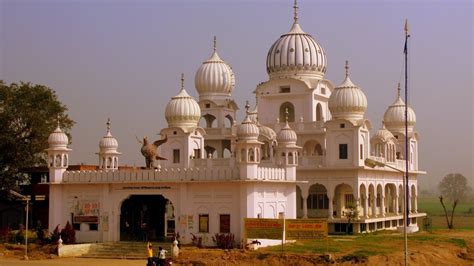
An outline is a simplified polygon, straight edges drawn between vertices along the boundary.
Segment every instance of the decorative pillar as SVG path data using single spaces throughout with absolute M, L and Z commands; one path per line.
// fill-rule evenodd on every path
M 301 190 L 301 195 L 303 199 L 303 206 L 302 204 L 303 212 L 303 217 L 304 219 L 308 218 L 307 202 L 308 196 L 308 189 L 305 187 L 304 186 Z
M 333 198 L 332 196 L 328 196 L 329 202 L 328 210 L 329 214 L 328 217 L 329 219 L 333 219 Z
M 381 213 L 382 217 L 385 217 L 385 198 L 383 194 L 381 197 Z
M 363 195 L 363 205 L 364 213 L 364 217 L 367 218 L 369 217 L 368 212 L 368 197 L 365 195 Z
M 375 217 L 377 216 L 376 208 L 378 207 L 376 207 L 377 199 L 376 200 L 377 196 L 374 194 L 371 200 L 372 200 L 372 216 Z
M 417 210 L 417 196 L 415 196 L 414 199 L 414 212 L 417 213 L 418 213 Z
M 398 202 L 399 195 L 396 194 L 395 199 L 395 214 L 398 215 L 399 215 L 399 200 Z

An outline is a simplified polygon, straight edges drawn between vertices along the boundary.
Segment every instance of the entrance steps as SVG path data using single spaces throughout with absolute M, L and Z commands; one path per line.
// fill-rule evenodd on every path
M 81 258 L 92 258 L 115 259 L 129 259 L 146 260 L 147 258 L 146 242 L 129 242 L 122 241 L 120 242 L 110 242 L 96 243 L 91 246 L 89 252 L 81 256 Z M 155 258 L 158 254 L 158 247 L 160 246 L 167 251 L 167 257 L 171 256 L 171 243 L 167 242 L 152 242 Z

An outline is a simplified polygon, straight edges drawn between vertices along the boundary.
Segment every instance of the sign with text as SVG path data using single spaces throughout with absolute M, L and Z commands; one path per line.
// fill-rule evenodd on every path
M 326 238 L 328 234 L 328 229 L 327 220 L 323 219 L 287 219 L 285 222 L 286 240 L 319 239 Z
M 244 230 L 246 238 L 267 239 L 282 239 L 283 229 L 283 219 L 268 219 L 248 218 L 244 218 Z

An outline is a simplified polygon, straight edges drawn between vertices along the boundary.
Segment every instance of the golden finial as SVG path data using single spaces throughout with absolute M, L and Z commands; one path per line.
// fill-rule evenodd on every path
M 245 107 L 247 115 L 249 113 L 250 105 L 249 106 L 249 102 L 247 99 Z
M 285 108 L 285 121 L 288 125 L 288 121 L 289 113 L 288 108 Z
M 58 113 L 56 119 L 57 119 L 56 123 L 57 121 L 57 127 L 59 130 L 60 126 L 60 116 Z
M 347 60 L 345 61 L 345 65 L 346 77 L 350 76 L 349 75 L 349 61 Z
M 181 73 L 181 90 L 184 90 L 184 73 Z
M 107 126 L 107 132 L 110 132 L 111 121 L 109 117 L 106 124 Z
M 297 0 L 294 0 L 294 7 L 293 5 L 294 11 L 294 23 L 297 23 L 298 21 L 298 9 Z
M 401 94 L 401 92 L 400 83 L 399 81 L 397 89 L 397 94 L 399 98 Z
M 407 20 L 406 18 L 405 23 L 404 30 L 407 34 L 409 31 L 408 18 Z
M 214 37 L 213 46 L 213 50 L 216 51 L 217 47 L 217 39 L 215 35 Z

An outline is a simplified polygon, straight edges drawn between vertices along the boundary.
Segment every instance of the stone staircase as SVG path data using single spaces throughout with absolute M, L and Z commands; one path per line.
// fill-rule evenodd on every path
M 122 241 L 120 242 L 112 242 L 96 243 L 92 245 L 88 253 L 81 256 L 83 258 L 93 258 L 116 259 L 128 259 L 147 260 L 146 242 L 126 242 Z M 160 246 L 167 250 L 167 255 L 170 256 L 171 252 L 171 243 L 166 242 L 152 242 L 154 252 L 154 256 L 158 256 L 158 247 Z

